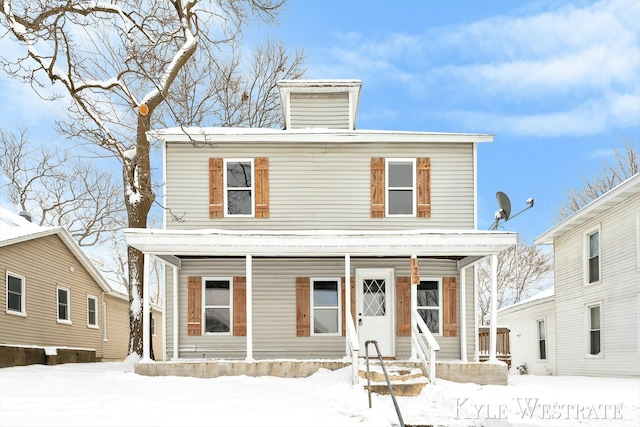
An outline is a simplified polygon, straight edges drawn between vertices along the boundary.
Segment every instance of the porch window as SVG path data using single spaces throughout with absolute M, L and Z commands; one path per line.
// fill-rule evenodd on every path
M 587 307 L 588 337 L 588 354 L 592 356 L 597 356 L 601 355 L 602 349 L 601 342 L 602 344 L 601 329 L 602 320 L 601 313 L 601 304 L 591 306 Z
M 254 212 L 253 169 L 253 159 L 242 159 L 240 160 L 225 160 L 225 171 L 224 180 L 225 191 L 224 195 L 225 199 L 226 215 L 231 216 L 253 216 Z
M 417 287 L 417 306 L 418 312 L 428 327 L 431 333 L 441 334 L 440 324 L 441 326 L 440 316 L 441 312 L 440 305 L 441 297 L 440 292 L 441 288 L 439 280 L 421 280 Z
M 6 275 L 6 312 L 10 314 L 14 314 L 26 316 L 25 299 L 25 277 L 13 273 L 7 272 Z
M 232 295 L 231 279 L 204 279 L 204 301 L 205 323 L 205 333 L 231 333 L 231 293 Z
M 98 328 L 98 317 L 97 308 L 98 306 L 96 297 L 88 295 L 87 298 L 87 326 L 91 328 Z
M 585 250 L 586 254 L 585 261 L 585 266 L 586 284 L 592 284 L 600 281 L 600 231 L 598 228 L 587 233 L 585 237 Z
M 71 324 L 70 309 L 70 289 L 58 286 L 57 289 L 57 319 L 58 323 L 62 323 Z
M 341 313 L 340 283 L 340 279 L 312 279 L 311 306 L 313 310 L 313 334 L 340 334 L 341 320 L 340 311 Z
M 537 320 L 538 338 L 538 355 L 540 360 L 546 360 L 546 335 L 545 320 Z
M 386 216 L 415 216 L 415 203 L 416 199 L 415 194 L 415 159 L 388 159 L 386 163 L 386 198 L 388 202 L 386 205 L 387 209 Z

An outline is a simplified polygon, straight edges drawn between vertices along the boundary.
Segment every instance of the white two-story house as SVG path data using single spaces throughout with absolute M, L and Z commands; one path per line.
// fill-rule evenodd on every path
M 515 232 L 477 230 L 477 153 L 480 144 L 493 141 L 492 135 L 356 129 L 361 82 L 356 80 L 298 80 L 279 82 L 284 129 L 211 128 L 164 129 L 151 132 L 164 146 L 165 204 L 169 212 L 162 230 L 126 230 L 127 243 L 167 264 L 166 303 L 166 361 L 221 360 L 351 360 L 363 355 L 366 341 L 375 340 L 383 357 L 399 359 L 423 358 L 435 368 L 429 352 L 435 349 L 439 361 L 453 360 L 473 363 L 476 359 L 476 336 L 474 264 L 517 243 Z

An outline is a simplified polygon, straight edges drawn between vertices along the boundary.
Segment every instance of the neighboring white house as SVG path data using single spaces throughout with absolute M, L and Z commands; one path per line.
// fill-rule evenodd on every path
M 560 375 L 623 376 L 640 377 L 640 175 L 634 175 L 536 238 L 535 244 L 554 244 L 554 296 L 526 302 L 499 312 L 499 324 L 511 328 L 513 366 L 526 362 L 530 373 L 554 373 Z M 546 359 L 540 358 L 541 333 L 546 339 Z

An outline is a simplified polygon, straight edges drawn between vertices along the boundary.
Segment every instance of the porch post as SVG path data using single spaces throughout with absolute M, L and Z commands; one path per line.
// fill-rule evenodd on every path
M 351 307 L 351 296 L 350 269 L 350 255 L 345 253 L 345 290 L 344 288 L 345 296 L 345 306 L 347 306 L 342 308 L 345 312 L 345 322 L 349 322 L 352 318 Z M 350 340 L 354 338 L 349 336 L 347 332 L 345 333 L 345 346 L 346 356 L 349 357 L 351 356 L 350 345 Z
M 144 253 L 143 270 L 143 309 L 142 313 L 143 319 L 142 318 L 143 335 L 143 354 L 140 362 L 151 362 L 149 343 L 150 335 L 150 303 L 149 288 L 151 255 L 147 253 Z
M 246 349 L 247 353 L 246 360 L 249 361 L 253 361 L 252 329 L 252 255 L 246 255 Z
M 489 359 L 491 361 L 496 361 L 497 335 L 497 265 L 497 254 L 493 254 L 490 261 L 491 267 L 491 290 L 490 321 L 490 336 Z
M 179 350 L 179 331 L 178 300 L 178 270 L 175 266 L 172 268 L 173 288 L 173 349 L 172 347 L 173 355 L 173 360 L 178 359 L 179 355 L 178 348 Z
M 468 361 L 467 352 L 467 338 L 466 315 L 466 268 L 463 267 L 460 271 L 460 337 L 461 355 L 461 359 L 464 363 Z

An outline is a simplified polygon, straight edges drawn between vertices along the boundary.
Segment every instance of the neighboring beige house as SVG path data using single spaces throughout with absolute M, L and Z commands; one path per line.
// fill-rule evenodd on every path
M 528 372 L 542 374 L 640 377 L 640 175 L 635 175 L 565 219 L 535 239 L 536 244 L 554 244 L 554 295 L 523 302 L 499 312 L 499 325 L 511 328 L 512 357 L 515 365 L 526 361 Z M 542 359 L 539 347 L 542 340 L 546 340 L 546 359 Z M 519 347 L 518 342 L 526 343 Z
M 358 80 L 299 80 L 279 82 L 284 129 L 177 128 L 154 131 L 150 136 L 163 142 L 166 207 L 182 220 L 165 219 L 164 230 L 125 229 L 128 244 L 162 261 L 167 267 L 165 304 L 166 360 L 185 361 L 209 359 L 252 360 L 295 359 L 352 360 L 364 354 L 366 341 L 376 339 L 383 357 L 416 360 L 426 347 L 429 370 L 438 362 L 474 362 L 477 354 L 475 264 L 517 243 L 516 232 L 477 230 L 477 154 L 480 144 L 493 141 L 493 135 L 355 129 L 361 84 Z
M 40 227 L 0 206 L 0 276 L 3 284 L 0 296 L 0 347 L 20 348 L 58 348 L 82 351 L 95 351 L 95 360 L 122 360 L 128 355 L 129 325 L 128 297 L 112 289 L 94 265 L 65 229 L 61 227 Z M 10 359 L 17 358 L 15 363 L 22 364 L 30 363 L 16 354 L 3 353 L 5 360 L 0 361 L 0 367 L 13 364 Z M 153 338 L 157 355 L 162 353 L 161 334 Z M 156 309 L 153 317 L 160 319 L 160 311 Z

